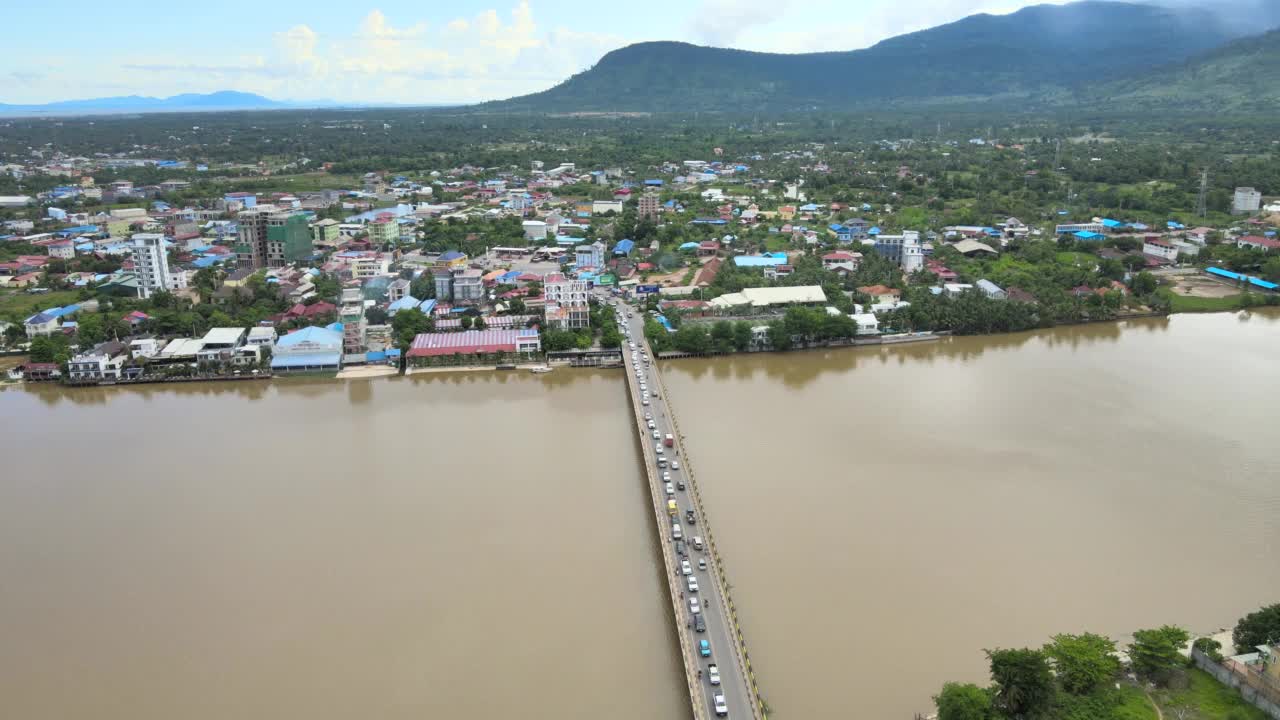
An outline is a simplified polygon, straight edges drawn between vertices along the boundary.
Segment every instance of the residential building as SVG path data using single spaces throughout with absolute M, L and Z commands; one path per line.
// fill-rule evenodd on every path
M 879 327 L 879 321 L 877 317 L 874 313 L 856 313 L 849 316 L 854 320 L 857 325 L 857 331 L 858 335 L 877 334 L 880 332 Z
M 637 216 L 638 220 L 648 219 L 657 222 L 661 212 L 661 206 L 657 194 L 647 193 L 639 197 L 638 201 Z
M 589 327 L 589 289 L 587 281 L 564 278 L 561 274 L 549 275 L 544 285 L 544 297 L 546 301 L 545 313 L 548 324 L 554 327 L 572 329 Z
M 467 266 L 469 259 L 468 255 L 459 251 L 453 250 L 442 253 L 437 260 L 437 266 L 446 269 L 460 269 Z
M 129 356 L 124 352 L 125 347 L 122 343 L 114 342 L 103 343 L 90 352 L 76 355 L 67 362 L 67 378 L 74 383 L 94 383 L 106 380 L 119 380 L 122 374 L 122 367 Z
M 1258 212 L 1261 206 L 1261 193 L 1252 187 L 1236 187 L 1234 193 L 1232 207 L 1232 214 L 1242 215 L 1247 214 L 1252 214 Z
M 466 269 L 453 272 L 452 291 L 452 298 L 455 303 L 474 303 L 482 301 L 484 297 L 483 272 L 476 269 Z
M 389 284 L 387 290 L 389 303 L 394 303 L 408 296 L 411 284 L 409 280 L 402 278 L 398 278 Z
M 1144 240 L 1143 249 L 1143 254 L 1155 257 L 1170 262 L 1176 262 L 1178 254 L 1178 248 L 1171 243 L 1155 237 L 1149 237 Z
M 1056 225 L 1055 230 L 1055 235 L 1074 234 L 1081 232 L 1101 234 L 1105 229 L 1102 223 L 1098 222 L 1089 222 L 1087 223 L 1069 223 Z
M 170 273 L 164 235 L 152 233 L 139 233 L 132 236 L 130 245 L 138 287 L 138 295 L 143 298 L 148 298 L 157 291 L 170 291 L 186 288 L 185 273 Z
M 435 296 L 438 301 L 451 301 L 453 298 L 453 274 L 447 270 L 435 270 L 433 276 L 435 291 Z
M 303 372 L 335 372 L 340 369 L 343 346 L 343 335 L 335 330 L 314 326 L 310 326 L 286 335 L 278 340 L 272 354 L 272 371 L 278 373 Z
M 980 279 L 973 285 L 987 297 L 994 300 L 1003 300 L 1007 299 L 1007 295 L 1005 291 L 994 283 L 986 279 Z
M 73 240 L 63 240 L 48 244 L 46 249 L 50 257 L 62 259 L 71 259 L 75 257 L 75 249 Z
M 718 310 L 744 306 L 762 308 L 777 305 L 826 305 L 828 301 L 821 286 L 806 286 L 747 288 L 737 293 L 726 294 L 709 301 L 712 306 Z
M 1237 247 L 1243 248 L 1247 247 L 1271 252 L 1272 251 L 1280 250 L 1280 240 L 1261 236 L 1242 236 L 1236 240 Z
M 244 344 L 247 333 L 246 328 L 232 327 L 219 327 L 210 329 L 199 342 L 200 346 L 196 353 L 196 361 L 205 363 L 230 362 L 238 349 Z
M 918 232 L 909 230 L 900 235 L 876 235 L 874 241 L 874 247 L 877 252 L 899 264 L 905 274 L 910 274 L 924 267 L 923 247 L 920 241 Z
M 400 234 L 398 224 L 393 218 L 383 217 L 370 222 L 367 227 L 370 242 L 378 246 L 391 245 L 398 243 Z
M 359 287 L 343 288 L 338 320 L 342 325 L 343 351 L 346 355 L 365 352 L 366 341 L 365 336 L 366 321 L 364 316 L 365 306 L 362 292 Z
M 975 288 L 972 284 L 962 283 L 947 283 L 943 285 L 943 292 L 949 297 L 955 298 L 967 291 Z
M 129 347 L 129 353 L 134 359 L 143 358 L 149 358 L 155 356 L 160 352 L 161 346 L 159 341 L 152 337 L 142 337 L 130 340 Z
M 597 241 L 588 245 L 580 245 L 575 248 L 576 267 L 580 268 L 590 267 L 593 268 L 599 268 L 604 266 L 605 258 L 605 244 L 601 241 Z
M 863 256 L 861 253 L 845 251 L 835 251 L 822 256 L 823 268 L 832 271 L 844 270 L 850 272 L 856 271 L 860 265 Z
M 321 247 L 333 247 L 337 245 L 340 237 L 340 225 L 339 221 L 332 219 L 324 219 L 316 222 L 311 225 L 313 237 L 313 245 Z
M 245 344 L 253 346 L 260 346 L 273 347 L 278 338 L 278 334 L 274 327 L 268 326 L 258 326 L 250 329 Z

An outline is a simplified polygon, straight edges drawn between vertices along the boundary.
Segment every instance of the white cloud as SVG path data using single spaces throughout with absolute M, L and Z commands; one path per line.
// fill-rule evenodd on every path
M 605 53 L 628 42 L 618 35 L 580 32 L 564 28 L 542 28 L 537 24 L 529 0 L 519 0 L 507 13 L 488 8 L 471 17 L 459 17 L 435 27 L 415 20 L 403 25 L 376 9 L 367 14 L 346 34 L 321 34 L 305 23 L 275 33 L 270 55 L 228 61 L 219 57 L 201 58 L 190 54 L 178 65 L 170 59 L 134 58 L 123 66 L 129 70 L 146 72 L 146 87 L 200 91 L 234 88 L 283 99 L 332 99 L 351 102 L 433 103 L 482 101 L 543 90 L 589 66 Z
M 775 23 L 791 4 L 793 0 L 703 0 L 695 12 L 692 22 L 692 27 L 695 37 L 702 41 L 715 46 L 730 46 L 750 29 Z

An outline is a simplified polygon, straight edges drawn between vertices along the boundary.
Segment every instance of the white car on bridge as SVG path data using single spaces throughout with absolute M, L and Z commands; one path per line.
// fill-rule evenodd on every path
M 693 593 L 697 593 L 699 590 L 699 588 L 696 576 L 691 575 L 687 577 L 688 592 Z
M 691 613 L 696 614 L 701 611 L 699 600 L 697 597 L 689 597 L 689 605 Z
M 721 685 L 721 680 L 719 671 L 717 665 L 713 663 L 708 666 L 708 676 L 710 684 L 715 685 Z
M 723 692 L 716 692 L 713 699 L 716 716 L 728 716 L 728 709 Z

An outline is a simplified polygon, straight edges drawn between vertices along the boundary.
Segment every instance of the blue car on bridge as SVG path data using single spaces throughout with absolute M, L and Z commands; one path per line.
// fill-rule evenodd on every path
M 709 641 L 705 639 L 699 641 L 699 652 L 702 657 L 710 657 L 711 653 L 711 649 Z

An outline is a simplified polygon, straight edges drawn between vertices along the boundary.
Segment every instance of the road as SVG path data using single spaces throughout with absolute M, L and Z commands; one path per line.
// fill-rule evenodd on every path
M 685 663 L 702 692 L 690 692 L 694 703 L 705 703 L 705 713 L 695 712 L 695 717 L 715 716 L 714 700 L 717 693 L 723 693 L 729 717 L 761 718 L 736 638 L 736 631 L 725 601 L 723 583 L 713 574 L 717 564 L 712 548 L 702 536 L 703 519 L 697 516 L 692 481 L 686 474 L 682 440 L 674 428 L 666 397 L 657 376 L 658 371 L 654 362 L 644 363 L 644 354 L 653 359 L 643 333 L 643 312 L 618 303 L 630 334 L 628 341 L 641 358 L 635 368 L 631 356 L 633 348 L 625 347 L 623 355 L 632 398 L 644 398 L 645 387 L 651 394 L 643 411 L 647 416 L 640 428 L 644 461 L 657 479 L 653 492 L 662 494 L 654 500 L 664 506 L 673 498 L 677 505 L 676 520 L 681 530 L 686 553 L 698 591 L 692 593 L 679 565 L 682 558 L 674 552 L 663 552 L 668 568 L 679 588 L 677 631 L 686 636 L 681 644 Z M 706 632 L 695 632 L 689 600 L 692 596 L 697 598 Z M 662 541 L 672 547 L 676 547 L 673 526 L 659 527 Z M 710 685 L 708 666 L 717 665 L 721 678 L 720 686 Z M 674 497 L 667 497 L 663 472 L 669 472 L 674 491 Z M 710 658 L 700 657 L 699 642 L 703 640 L 710 642 Z M 674 447 L 658 450 L 667 434 L 673 435 Z M 696 536 L 704 540 L 702 552 L 695 549 L 691 539 Z M 665 458 L 669 464 L 666 468 L 657 467 L 659 458 Z M 694 512 L 695 524 L 688 523 L 687 515 Z M 700 560 L 705 560 L 705 569 L 701 568 Z M 650 418 L 655 428 L 647 427 Z M 677 489 L 683 481 L 685 489 Z

